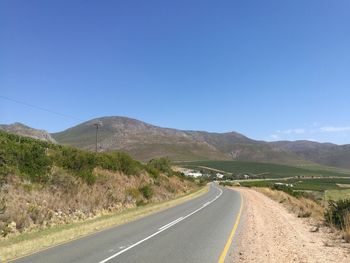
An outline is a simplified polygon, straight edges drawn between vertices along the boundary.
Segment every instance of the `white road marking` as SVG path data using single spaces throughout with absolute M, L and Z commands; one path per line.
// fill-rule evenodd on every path
M 189 214 L 183 217 L 181 217 L 160 228 L 159 229 L 158 231 L 135 243 L 120 251 L 103 260 L 98 262 L 99 263 L 105 263 L 118 256 L 129 250 L 146 241 L 157 235 L 180 222 L 196 213 L 203 209 L 210 204 L 214 202 L 222 195 L 223 191 L 219 188 L 215 186 L 213 186 L 221 192 L 214 198 Z
M 183 219 L 183 217 L 181 217 L 177 219 L 159 228 L 158 230 L 161 230 L 169 227 L 174 224 L 175 224 L 179 221 Z
M 203 204 L 203 208 L 204 207 L 210 204 L 210 202 L 206 202 L 208 203 Z

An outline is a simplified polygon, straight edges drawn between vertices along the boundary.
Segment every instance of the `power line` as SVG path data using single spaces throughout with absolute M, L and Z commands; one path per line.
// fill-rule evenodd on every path
M 84 121 L 80 119 L 71 115 L 66 114 L 55 111 L 38 106 L 26 102 L 20 101 L 15 99 L 0 95 L 0 98 L 5 100 L 13 102 L 19 104 L 25 105 L 25 106 L 33 108 L 39 110 L 47 112 L 53 114 L 63 117 L 80 121 Z

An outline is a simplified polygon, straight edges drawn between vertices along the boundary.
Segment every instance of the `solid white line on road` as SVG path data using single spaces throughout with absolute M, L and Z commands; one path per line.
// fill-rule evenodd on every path
M 176 223 L 179 221 L 180 221 L 184 218 L 182 217 L 181 217 L 177 219 L 159 228 L 158 230 L 161 230 L 167 228 Z
M 159 234 L 169 228 L 177 224 L 187 218 L 198 212 L 210 204 L 214 202 L 222 195 L 223 191 L 219 188 L 214 186 L 215 188 L 219 190 L 220 193 L 214 198 L 210 201 L 206 203 L 202 206 L 189 214 L 183 217 L 181 217 L 160 228 L 159 229 L 158 231 L 135 243 L 120 251 L 103 260 L 98 262 L 99 263 L 105 263 L 118 256 L 129 250 L 146 241 Z
M 203 204 L 203 208 L 204 207 L 210 204 L 210 202 L 206 202 L 208 203 Z

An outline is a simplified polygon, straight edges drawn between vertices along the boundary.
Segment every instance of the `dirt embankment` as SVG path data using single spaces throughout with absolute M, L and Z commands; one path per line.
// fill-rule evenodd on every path
M 250 189 L 237 189 L 242 195 L 244 202 L 244 212 L 241 221 L 242 227 L 238 237 L 239 242 L 238 247 L 231 256 L 232 262 L 267 262 L 271 263 L 290 262 L 335 262 L 340 263 L 350 262 L 350 251 L 349 244 L 342 243 L 329 228 L 316 226 L 314 221 L 310 218 L 299 218 L 294 214 L 290 212 L 281 204 L 271 199 L 263 194 Z

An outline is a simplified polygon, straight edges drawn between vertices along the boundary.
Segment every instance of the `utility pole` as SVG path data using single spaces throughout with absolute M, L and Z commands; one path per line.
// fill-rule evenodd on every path
M 97 154 L 98 148 L 98 130 L 100 125 L 98 124 L 100 123 L 96 123 L 94 124 L 96 128 L 96 143 L 95 147 L 96 145 L 95 150 Z

